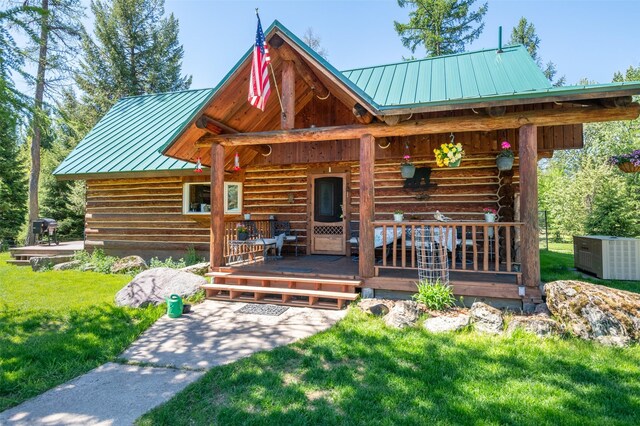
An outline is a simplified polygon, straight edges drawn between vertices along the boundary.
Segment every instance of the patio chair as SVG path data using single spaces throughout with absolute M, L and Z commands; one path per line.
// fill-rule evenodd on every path
M 350 243 L 350 251 L 352 258 L 353 256 L 354 261 L 358 259 L 359 251 L 359 222 L 351 221 L 349 225 L 350 229 L 350 238 L 348 242 Z
M 289 221 L 274 221 L 272 225 L 272 235 L 275 236 L 284 235 L 284 243 L 292 243 L 295 248 L 295 256 L 298 256 L 298 236 L 295 230 L 291 230 L 291 226 Z M 280 252 L 281 252 L 282 247 L 281 245 Z

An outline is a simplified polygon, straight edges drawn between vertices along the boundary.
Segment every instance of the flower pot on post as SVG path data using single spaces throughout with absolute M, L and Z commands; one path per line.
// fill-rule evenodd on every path
M 248 233 L 246 232 L 238 232 L 237 235 L 238 240 L 243 241 L 247 240 L 248 238 Z
M 395 212 L 394 213 L 394 221 L 397 222 L 402 222 L 404 217 L 403 216 L 403 212 L 401 211 L 397 211 Z

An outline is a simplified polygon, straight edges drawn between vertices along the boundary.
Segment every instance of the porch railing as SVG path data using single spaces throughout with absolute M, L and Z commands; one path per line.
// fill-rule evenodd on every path
M 448 263 L 450 271 L 501 274 L 511 274 L 520 277 L 519 248 L 521 222 L 477 222 L 473 221 L 439 222 L 407 221 L 403 222 L 383 221 L 375 221 L 373 225 L 378 239 L 382 238 L 381 246 L 376 249 L 377 262 L 375 269 L 376 275 L 383 269 L 417 269 L 417 256 L 429 245 L 424 242 L 432 242 L 441 247 L 446 246 L 446 252 L 450 258 Z
M 224 227 L 225 231 L 224 236 L 224 255 L 226 264 L 235 263 L 239 261 L 239 259 L 254 260 L 263 254 L 263 250 L 262 246 L 256 245 L 231 243 L 238 240 L 237 233 L 237 225 L 243 225 L 248 231 L 248 236 L 249 240 L 257 238 L 272 238 L 272 220 L 233 220 L 231 221 L 225 221 Z

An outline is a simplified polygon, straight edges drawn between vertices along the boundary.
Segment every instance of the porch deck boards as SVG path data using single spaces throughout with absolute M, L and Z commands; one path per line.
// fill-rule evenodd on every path
M 12 248 L 9 250 L 12 258 L 8 263 L 18 265 L 30 265 L 29 260 L 33 257 L 69 256 L 72 256 L 76 251 L 80 251 L 84 249 L 84 241 L 71 241 L 67 242 L 62 242 L 58 245 L 53 244 L 49 245 L 36 245 Z

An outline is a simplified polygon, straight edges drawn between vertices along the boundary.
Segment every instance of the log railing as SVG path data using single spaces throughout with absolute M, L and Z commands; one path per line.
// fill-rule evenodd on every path
M 241 244 L 231 244 L 231 241 L 238 241 L 237 230 L 238 225 L 243 225 L 248 231 L 248 239 L 251 240 L 258 238 L 272 238 L 272 220 L 235 220 L 233 221 L 225 221 L 224 226 L 224 256 L 226 264 L 236 263 L 241 259 L 245 259 L 248 261 L 254 261 L 263 254 L 263 248 L 261 245 Z
M 406 221 L 402 222 L 376 221 L 373 225 L 378 239 L 382 238 L 382 245 L 376 249 L 376 276 L 383 269 L 417 269 L 417 257 L 427 247 L 437 247 L 442 255 L 448 257 L 449 271 L 464 272 L 520 275 L 519 251 L 521 222 L 480 222 L 472 221 L 440 222 Z

